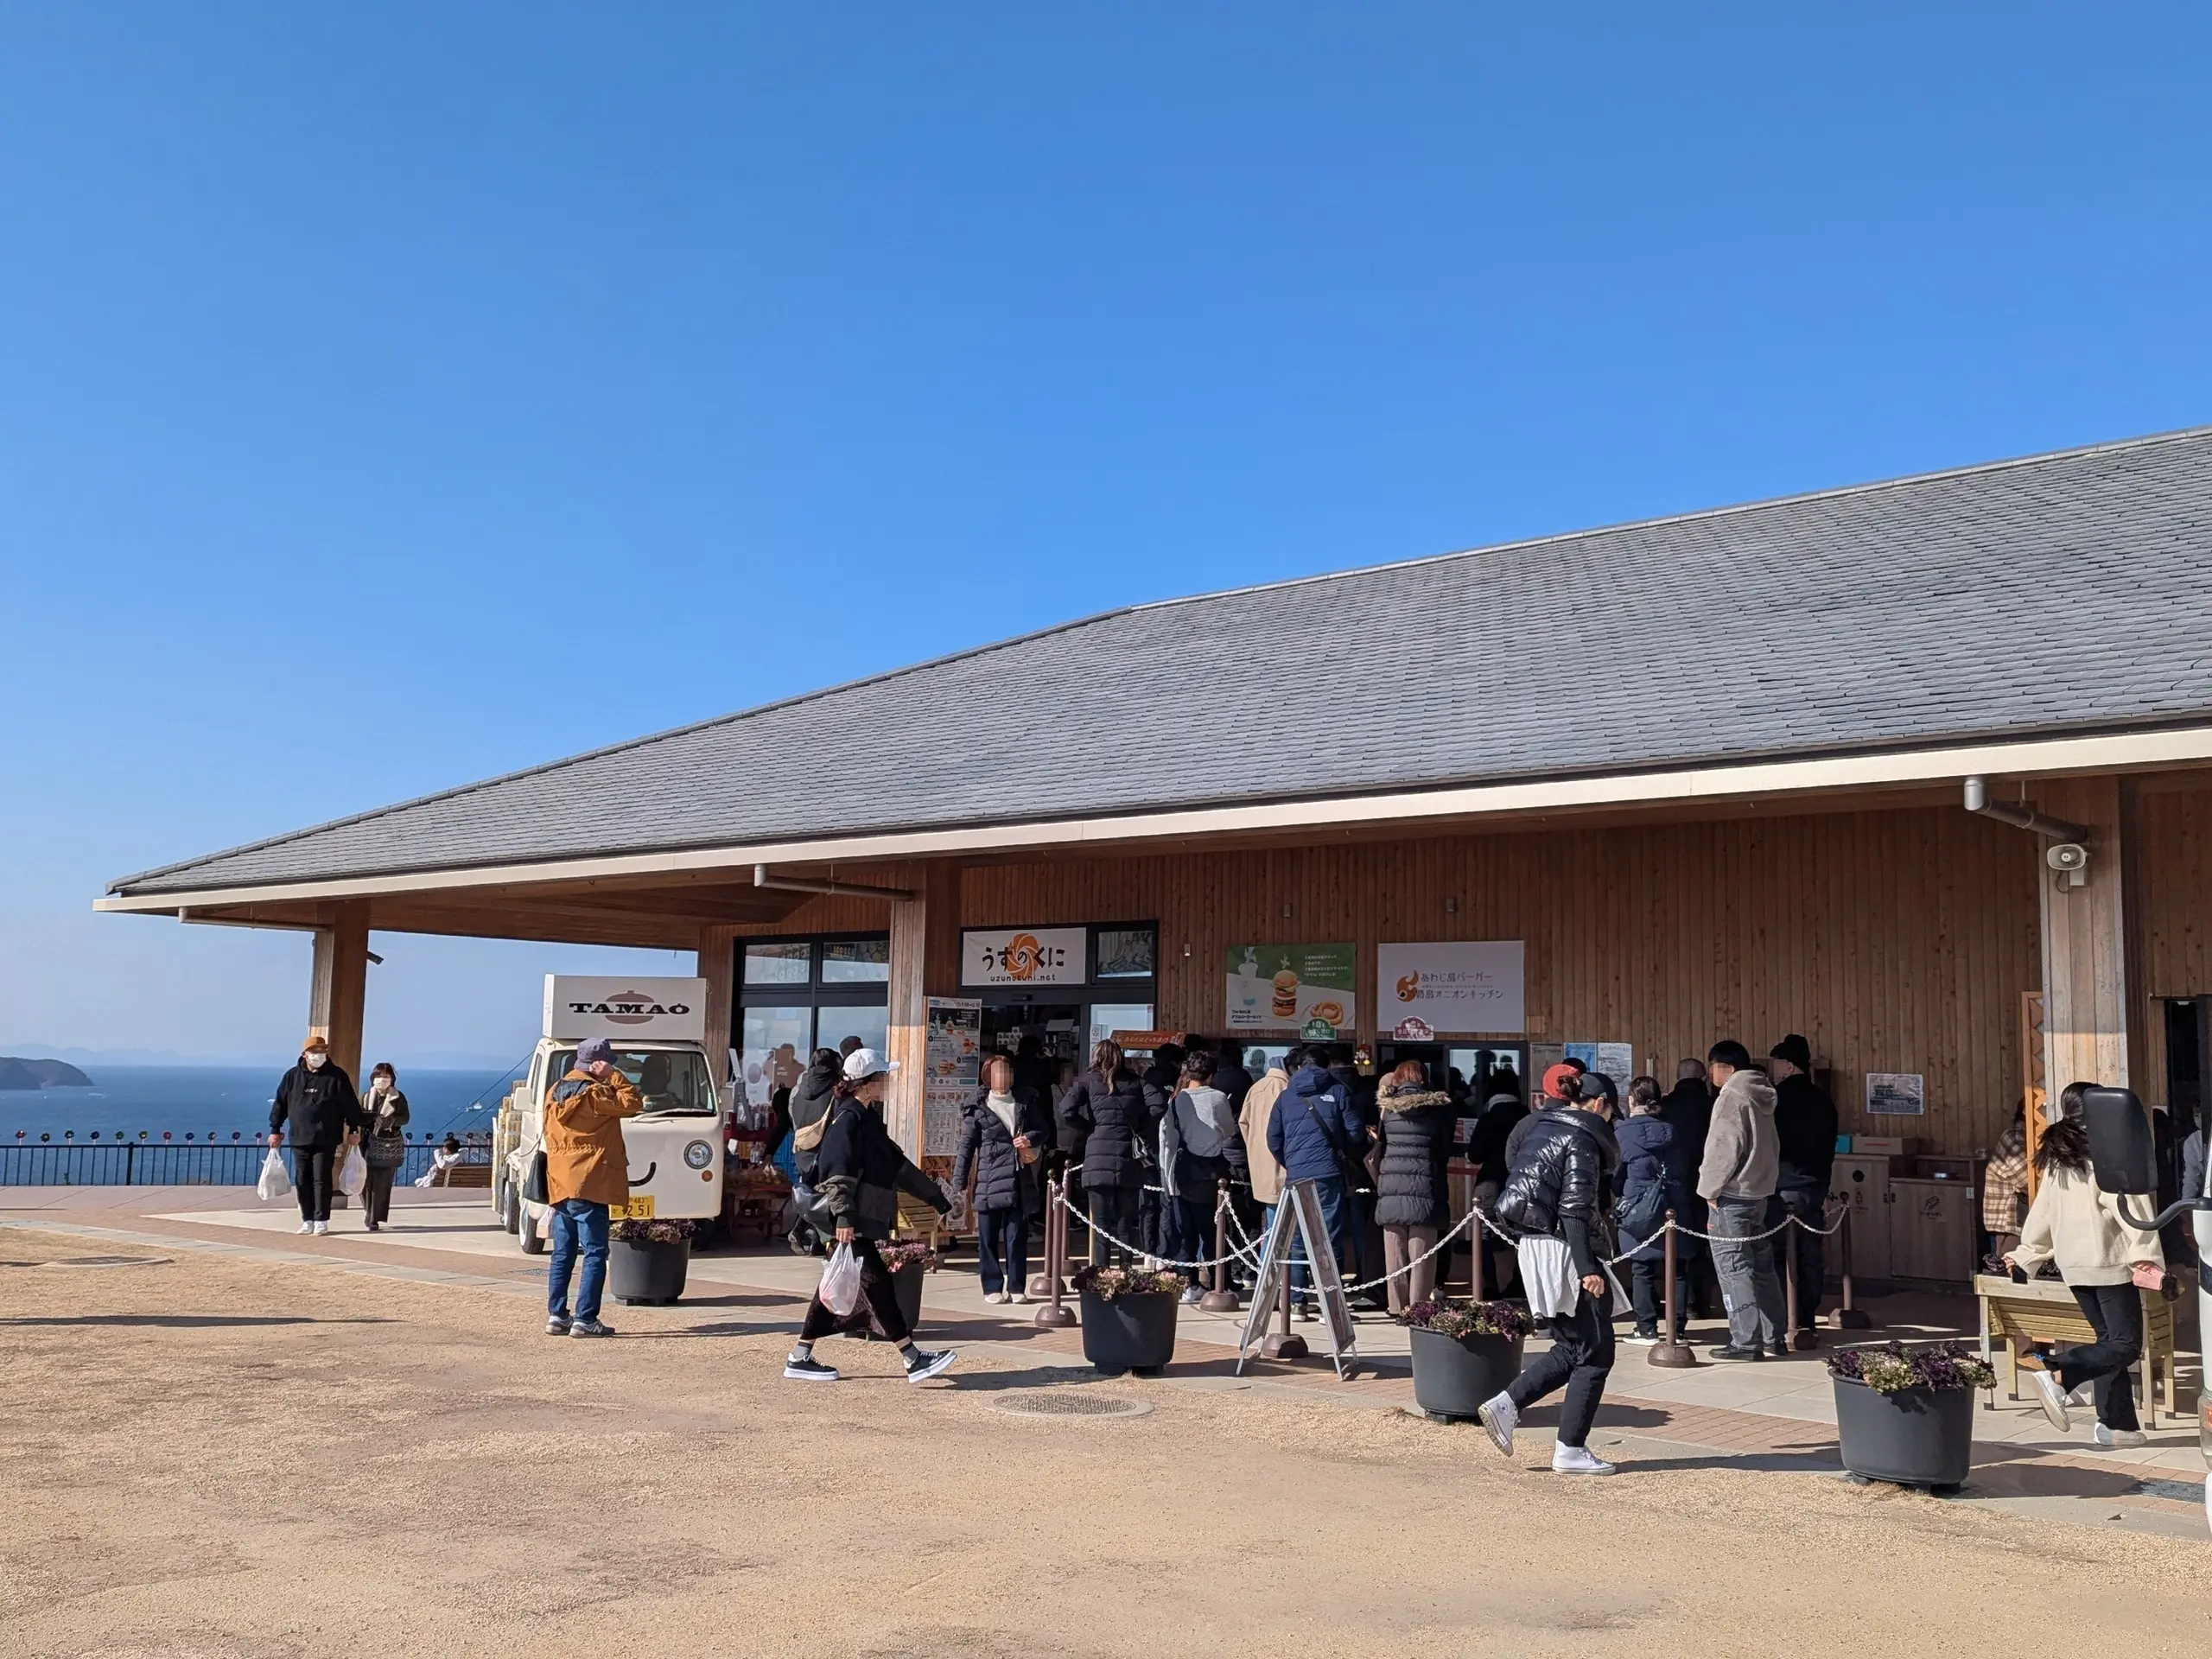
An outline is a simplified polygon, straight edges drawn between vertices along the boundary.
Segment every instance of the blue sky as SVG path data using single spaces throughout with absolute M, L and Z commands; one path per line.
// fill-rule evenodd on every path
M 1116 604 L 2212 421 L 2212 134 L 2202 74 L 2212 33 L 2201 8 L 1580 9 L 1558 24 L 1442 6 L 335 8 L 78 6 L 0 11 L 0 565 L 11 626 L 0 663 L 0 1045 L 161 1047 L 217 1057 L 281 1053 L 298 1039 L 307 950 L 298 938 L 92 915 L 88 904 L 112 876 Z M 470 942 L 379 939 L 369 1042 L 381 1052 L 511 1054 L 534 1030 L 537 975 L 593 954 Z

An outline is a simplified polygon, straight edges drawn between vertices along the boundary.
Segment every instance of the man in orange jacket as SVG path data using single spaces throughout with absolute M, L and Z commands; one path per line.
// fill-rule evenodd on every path
M 573 1066 L 550 1093 L 545 1107 L 543 1146 L 546 1161 L 546 1193 L 551 1212 L 547 1334 L 587 1338 L 614 1335 L 599 1319 L 609 1249 L 609 1206 L 628 1201 L 627 1160 L 620 1120 L 640 1113 L 644 1097 L 613 1061 L 611 1046 L 604 1038 L 591 1038 L 580 1044 Z M 580 1252 L 582 1269 L 573 1318 L 569 1301 L 569 1282 Z

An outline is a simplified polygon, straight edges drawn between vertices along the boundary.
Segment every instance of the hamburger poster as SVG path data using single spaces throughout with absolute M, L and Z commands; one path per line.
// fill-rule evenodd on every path
M 1301 945 L 1231 945 L 1227 951 L 1225 1027 L 1228 1031 L 1300 1030 L 1319 1022 L 1342 1034 L 1356 1029 L 1355 967 L 1357 948 L 1350 943 Z

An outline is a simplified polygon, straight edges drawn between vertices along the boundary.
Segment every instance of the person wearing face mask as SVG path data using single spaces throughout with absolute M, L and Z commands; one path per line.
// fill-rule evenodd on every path
M 394 1068 L 388 1063 L 378 1063 L 372 1071 L 369 1096 L 362 1103 L 366 1123 L 361 1142 L 368 1177 L 362 1198 L 366 1230 L 377 1232 L 388 1222 L 393 1184 L 406 1152 L 404 1130 L 410 1118 L 406 1096 L 397 1089 Z
M 340 1149 L 365 1122 L 351 1077 L 332 1060 L 326 1038 L 311 1033 L 298 1061 L 282 1078 L 271 1105 L 268 1144 L 274 1149 L 289 1138 L 294 1156 L 294 1178 L 302 1214 L 301 1234 L 327 1234 L 335 1163 Z

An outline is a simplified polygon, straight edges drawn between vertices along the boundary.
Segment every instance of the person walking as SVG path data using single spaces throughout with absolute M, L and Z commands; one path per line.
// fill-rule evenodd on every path
M 288 1139 L 293 1153 L 294 1179 L 302 1215 L 300 1234 L 327 1234 L 336 1160 L 365 1122 L 352 1079 L 331 1058 L 326 1037 L 311 1033 L 298 1059 L 280 1081 L 271 1106 L 268 1145 L 273 1149 Z
M 2018 1245 L 2004 1257 L 2005 1267 L 2031 1278 L 2044 1262 L 2054 1262 L 2095 1336 L 2090 1344 L 2037 1348 L 2044 1367 L 2031 1373 L 2046 1416 L 2062 1432 L 2071 1430 L 2066 1395 L 2087 1384 L 2094 1384 L 2095 1444 L 2110 1448 L 2143 1446 L 2130 1369 L 2140 1357 L 2143 1340 L 2141 1292 L 2161 1285 L 2164 1261 L 2159 1236 L 2136 1229 L 2123 1217 L 2116 1195 L 2100 1191 L 2095 1181 L 2080 1099 L 2088 1085 L 2076 1083 L 2062 1095 L 2062 1118 L 2041 1131 L 2033 1161 L 2038 1179 L 2036 1197 L 2022 1224 Z
M 1017 1065 L 1003 1053 L 991 1055 L 982 1065 L 982 1086 L 963 1109 L 960 1145 L 952 1175 L 952 1192 L 965 1192 L 971 1172 L 975 1176 L 974 1209 L 978 1231 L 978 1266 L 987 1304 L 1027 1303 L 1028 1218 L 1040 1205 L 1035 1173 L 1049 1134 L 1044 1110 L 1032 1090 L 1016 1082 Z
M 1341 1265 L 1346 1253 L 1352 1173 L 1358 1170 L 1370 1138 L 1354 1110 L 1344 1084 L 1330 1071 L 1328 1048 L 1319 1045 L 1292 1054 L 1297 1064 L 1268 1122 L 1268 1147 L 1281 1166 L 1285 1187 L 1300 1181 L 1312 1181 L 1327 1236 Z M 1292 1240 L 1293 1289 L 1304 1288 L 1306 1278 L 1302 1231 Z
M 1236 1119 L 1224 1092 L 1212 1085 L 1217 1065 L 1212 1054 L 1200 1050 L 1186 1055 L 1178 1088 L 1160 1127 L 1160 1176 L 1174 1224 L 1171 1252 L 1179 1261 L 1204 1262 L 1213 1256 L 1214 1218 L 1222 1190 L 1231 1174 L 1230 1149 L 1237 1139 Z M 1194 1272 L 1182 1296 L 1185 1305 L 1195 1305 L 1205 1294 Z
M 1770 1068 L 1776 1092 L 1775 1119 L 1778 1159 L 1777 1205 L 1770 1207 L 1770 1224 L 1790 1217 L 1795 1224 L 1776 1237 L 1777 1264 L 1794 1263 L 1796 1281 L 1796 1329 L 1816 1330 L 1825 1276 L 1824 1233 L 1840 1118 L 1832 1098 L 1811 1078 L 1812 1058 L 1807 1038 L 1792 1033 L 1770 1050 Z
M 1430 1255 L 1448 1218 L 1446 1173 L 1455 1121 L 1449 1091 L 1430 1088 L 1425 1065 L 1408 1059 L 1395 1068 L 1378 1090 L 1380 1154 L 1376 1179 L 1376 1218 L 1382 1234 L 1388 1310 L 1392 1319 L 1402 1322 L 1411 1306 L 1430 1300 L 1438 1278 L 1436 1257 Z
M 817 1230 L 808 1221 L 816 1206 L 815 1179 L 820 1145 L 836 1090 L 842 1077 L 842 1058 L 838 1051 L 825 1046 L 814 1049 L 805 1067 L 787 1092 L 785 1111 L 790 1126 L 794 1175 L 793 1195 L 796 1220 L 785 1237 L 794 1254 L 826 1255 Z
M 1662 1098 L 1656 1078 L 1639 1075 L 1629 1085 L 1627 1120 L 1615 1128 L 1620 1160 L 1617 1180 L 1618 1230 L 1623 1245 L 1632 1249 L 1630 1288 L 1637 1339 L 1658 1340 L 1664 1306 L 1664 1221 L 1669 1210 L 1681 1220 L 1687 1217 L 1697 1170 L 1675 1128 L 1662 1114 Z M 1701 1253 L 1702 1244 L 1694 1237 L 1679 1235 L 1676 1241 L 1676 1326 L 1669 1337 L 1679 1341 L 1688 1318 L 1688 1263 Z
M 1510 1457 L 1521 1414 L 1562 1385 L 1566 1388 L 1551 1468 L 1564 1474 L 1610 1475 L 1615 1466 L 1589 1451 L 1586 1441 L 1615 1357 L 1611 1282 L 1602 1264 L 1612 1252 L 1604 1211 L 1621 1154 L 1611 1127 L 1603 1119 L 1603 1100 L 1580 1101 L 1580 1079 L 1564 1064 L 1549 1068 L 1543 1077 L 1544 1106 L 1516 1128 L 1507 1147 L 1508 1176 L 1496 1204 L 1499 1218 L 1520 1234 L 1520 1272 L 1531 1314 L 1547 1322 L 1553 1341 L 1548 1351 L 1528 1362 L 1511 1384 L 1478 1408 L 1478 1417 L 1501 1452 Z
M 1752 1068 L 1748 1050 L 1732 1039 L 1716 1044 L 1708 1055 L 1708 1074 L 1719 1083 L 1696 1189 L 1707 1204 L 1714 1266 L 1729 1319 L 1730 1341 L 1707 1351 L 1709 1359 L 1751 1361 L 1786 1357 L 1783 1295 L 1775 1267 L 1775 1255 L 1767 1213 L 1778 1181 L 1779 1150 L 1774 1120 L 1776 1092 L 1764 1075 Z
M 817 1189 L 837 1244 L 850 1245 L 861 1266 L 861 1295 L 874 1322 L 898 1347 L 909 1382 L 921 1382 L 941 1374 L 957 1359 L 954 1350 L 925 1351 L 915 1344 L 876 1245 L 890 1236 L 897 1221 L 899 1193 L 912 1194 L 945 1215 L 952 1206 L 942 1191 L 891 1138 L 880 1115 L 892 1067 L 874 1050 L 862 1046 L 848 1055 L 817 1163 Z M 817 1287 L 783 1375 L 791 1380 L 825 1382 L 839 1381 L 837 1370 L 813 1357 L 813 1345 L 823 1337 L 851 1325 L 854 1316 L 836 1313 L 823 1304 Z
M 608 1257 L 611 1205 L 629 1201 L 628 1161 L 620 1122 L 644 1110 L 644 1096 L 613 1060 L 611 1045 L 602 1037 L 581 1041 L 569 1069 L 547 1096 L 543 1143 L 550 1222 L 547 1334 L 580 1338 L 613 1337 L 614 1332 L 599 1320 Z M 580 1258 L 581 1274 L 572 1313 L 569 1290 Z
M 1142 1253 L 1141 1197 L 1149 1161 L 1147 1147 L 1154 1143 L 1144 1086 L 1117 1044 L 1103 1039 L 1094 1047 L 1091 1067 L 1079 1077 L 1067 1096 L 1063 1120 L 1079 1131 L 1083 1180 L 1091 1230 L 1089 1260 L 1096 1267 L 1116 1259 L 1133 1267 Z
M 397 1087 L 395 1069 L 386 1061 L 372 1068 L 369 1095 L 362 1103 L 365 1121 L 361 1143 L 368 1178 L 361 1198 L 367 1231 L 378 1231 L 388 1222 L 394 1180 L 406 1156 L 405 1129 L 410 1113 L 406 1096 Z

